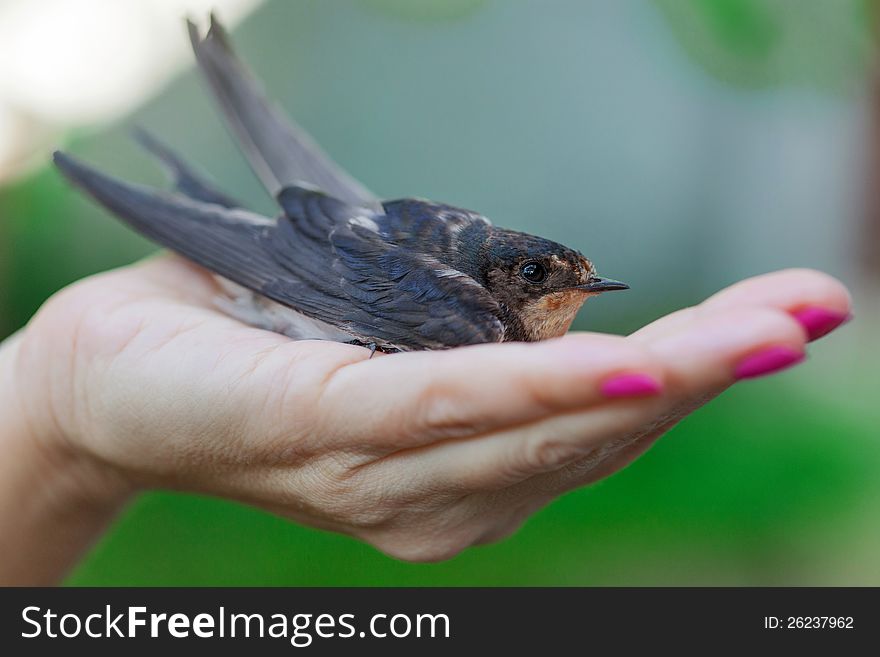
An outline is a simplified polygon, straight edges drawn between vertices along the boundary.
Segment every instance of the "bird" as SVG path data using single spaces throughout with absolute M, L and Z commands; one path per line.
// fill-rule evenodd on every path
M 136 130 L 135 139 L 169 171 L 174 189 L 168 192 L 116 179 L 59 150 L 52 156 L 58 169 L 71 182 L 137 232 L 216 274 L 224 292 L 217 299 L 218 308 L 247 324 L 287 335 L 293 339 L 321 339 L 354 344 L 387 353 L 443 349 L 483 343 L 539 341 L 564 335 L 586 299 L 606 291 L 628 289 L 628 284 L 599 276 L 593 263 L 578 251 L 535 235 L 495 226 L 478 212 L 417 198 L 382 201 L 332 161 L 318 143 L 268 99 L 261 83 L 234 52 L 228 33 L 213 13 L 205 37 L 191 19 L 186 22 L 197 65 L 252 169 L 280 209 L 278 217 L 261 216 L 223 192 L 164 143 L 144 130 Z

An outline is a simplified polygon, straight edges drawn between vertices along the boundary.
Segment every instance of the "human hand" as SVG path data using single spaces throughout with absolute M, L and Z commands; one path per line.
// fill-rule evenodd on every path
M 328 342 L 300 341 L 243 325 L 215 310 L 212 301 L 219 291 L 210 275 L 174 256 L 163 256 L 76 283 L 47 302 L 17 341 L 11 365 L 18 399 L 28 418 L 29 433 L 44 454 L 66 454 L 51 461 L 75 464 L 68 480 L 109 507 L 139 489 L 168 488 L 205 493 L 243 501 L 303 523 L 355 536 L 398 558 L 420 561 L 448 558 L 471 545 L 498 540 L 515 530 L 530 514 L 564 492 L 603 478 L 630 463 L 675 423 L 740 378 L 756 375 L 799 361 L 809 337 L 840 323 L 850 310 L 849 294 L 839 282 L 814 270 L 788 270 L 746 280 L 695 306 L 660 319 L 627 337 L 582 333 L 540 343 L 508 343 L 370 357 L 366 348 Z

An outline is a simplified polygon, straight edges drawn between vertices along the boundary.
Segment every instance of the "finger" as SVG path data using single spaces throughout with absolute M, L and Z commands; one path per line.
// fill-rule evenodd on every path
M 747 279 L 722 290 L 695 307 L 684 309 L 666 316 L 642 328 L 631 336 L 639 340 L 647 339 L 670 332 L 704 314 L 720 308 L 728 308 L 736 306 L 763 306 L 782 310 L 798 318 L 811 339 L 820 337 L 845 321 L 851 312 L 851 297 L 845 286 L 831 276 L 818 271 L 806 269 L 788 269 Z
M 756 371 L 752 363 L 758 362 L 768 350 L 781 350 L 799 357 L 803 351 L 805 337 L 797 322 L 781 310 L 744 307 L 719 310 L 651 343 L 650 350 L 660 358 L 666 385 L 662 394 L 657 397 L 604 402 L 586 410 L 571 412 L 470 440 L 449 441 L 415 454 L 396 455 L 387 459 L 404 458 L 435 486 L 457 486 L 465 490 L 483 490 L 504 487 L 543 473 L 553 473 L 578 460 L 593 456 L 599 463 L 676 418 L 680 409 L 692 410 L 704 399 L 716 394 L 740 377 L 753 376 Z
M 715 398 L 717 394 L 711 393 L 701 397 L 692 397 L 640 430 L 609 443 L 583 457 L 569 463 L 557 471 L 537 476 L 514 487 L 546 494 L 556 497 L 567 492 L 596 482 L 622 469 L 645 453 L 656 441 L 688 415 Z
M 757 276 L 737 283 L 713 295 L 704 302 L 705 306 L 714 308 L 738 305 L 761 305 L 773 307 L 791 312 L 805 306 L 818 306 L 844 313 L 851 311 L 851 296 L 843 284 L 829 275 L 819 271 L 807 269 L 788 269 Z
M 558 494 L 598 480 L 625 466 L 646 451 L 655 441 L 684 417 L 709 401 L 745 372 L 746 379 L 757 372 L 751 362 L 761 364 L 762 354 L 780 353 L 780 349 L 789 351 L 793 358 L 787 363 L 777 360 L 776 367 L 794 364 L 803 350 L 805 337 L 796 320 L 782 310 L 718 305 L 713 311 L 712 317 L 699 319 L 693 327 L 658 337 L 650 346 L 664 361 L 670 394 L 676 401 L 652 422 L 641 430 L 609 442 L 585 457 L 579 458 L 558 471 L 536 479 L 533 483 L 541 490 L 553 490 Z M 741 332 L 740 347 L 727 365 L 714 372 L 706 370 L 700 363 L 702 355 L 722 346 L 718 339 L 726 331 L 728 340 L 736 332 L 757 330 L 759 321 L 765 322 L 764 332 L 755 332 L 761 339 L 746 349 L 749 341 Z M 750 327 L 740 323 L 747 316 Z M 774 364 L 764 360 L 764 366 Z
M 609 392 L 607 385 L 622 373 L 638 374 L 653 392 L 662 385 L 660 369 L 648 348 L 621 337 L 593 334 L 574 334 L 560 339 L 537 343 L 511 343 L 473 346 L 448 351 L 408 353 L 355 364 L 339 371 L 325 386 L 319 410 L 343 442 L 367 439 L 383 454 L 391 450 L 415 447 L 451 437 L 468 436 L 586 407 L 602 401 Z

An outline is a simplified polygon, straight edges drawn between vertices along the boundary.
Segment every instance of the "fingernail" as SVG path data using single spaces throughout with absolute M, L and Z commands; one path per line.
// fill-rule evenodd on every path
M 843 313 L 826 309 L 825 308 L 810 306 L 792 313 L 792 316 L 799 321 L 806 331 L 810 341 L 813 341 L 826 335 L 853 318 L 851 313 Z
M 628 373 L 613 376 L 605 380 L 601 386 L 601 391 L 604 396 L 609 398 L 640 397 L 657 395 L 662 391 L 662 385 L 655 378 L 647 374 L 635 373 Z
M 787 346 L 771 346 L 748 356 L 737 365 L 734 371 L 735 380 L 756 378 L 781 371 L 797 364 L 805 359 L 804 353 Z

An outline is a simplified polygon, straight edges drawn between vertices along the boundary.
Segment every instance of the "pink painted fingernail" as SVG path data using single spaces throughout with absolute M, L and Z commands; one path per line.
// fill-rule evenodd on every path
M 851 313 L 843 313 L 826 309 L 821 307 L 809 306 L 801 309 L 792 313 L 792 316 L 799 321 L 806 331 L 810 341 L 813 341 L 826 335 L 853 318 Z
M 628 373 L 612 376 L 603 382 L 600 389 L 604 396 L 610 398 L 637 397 L 651 396 L 659 394 L 662 389 L 662 384 L 650 375 L 638 373 Z
M 756 378 L 781 371 L 797 364 L 805 359 L 804 353 L 787 346 L 772 346 L 751 354 L 741 361 L 734 370 L 734 375 L 736 380 Z

